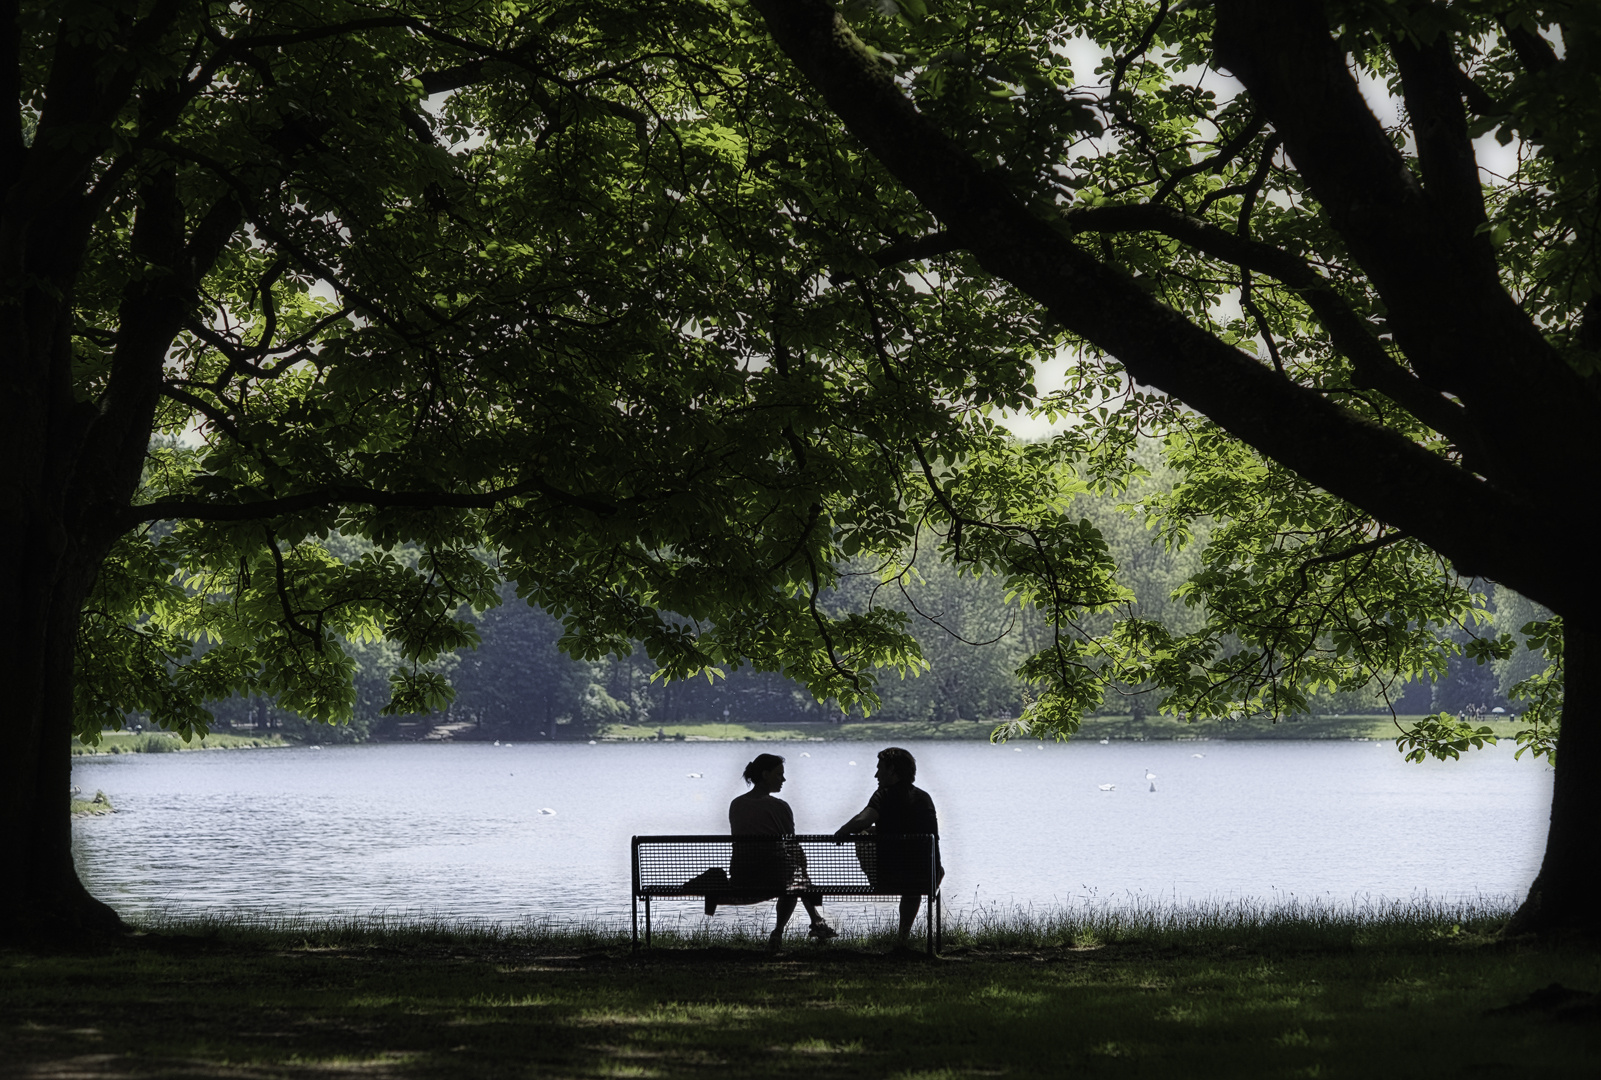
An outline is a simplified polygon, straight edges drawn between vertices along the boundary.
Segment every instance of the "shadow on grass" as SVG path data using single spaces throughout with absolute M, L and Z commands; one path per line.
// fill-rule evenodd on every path
M 1601 1050 L 1593 1015 L 1571 1007 L 1601 985 L 1601 952 L 1592 945 L 1504 941 L 1493 936 L 1505 912 L 1415 904 L 1387 910 L 1274 909 L 1222 904 L 1198 908 L 1110 909 L 1033 916 L 995 911 L 952 922 L 947 955 L 889 954 L 882 926 L 826 947 L 800 946 L 769 956 L 758 930 L 705 927 L 663 934 L 656 949 L 635 954 L 615 927 L 543 924 L 503 927 L 397 919 L 170 922 L 151 926 L 159 932 L 73 953 L 0 952 L 0 1007 L 9 1076 L 382 1076 L 805 1077 L 1170 1076 L 1593 1076 Z M 1568 989 L 1567 1010 L 1541 1007 L 1530 995 L 1554 982 Z

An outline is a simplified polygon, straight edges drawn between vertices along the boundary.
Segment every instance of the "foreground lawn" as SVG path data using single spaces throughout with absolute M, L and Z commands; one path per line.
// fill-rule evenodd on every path
M 537 1077 L 873 1077 L 918 1078 L 1071 1076 L 1232 1077 L 1430 1076 L 1589 1077 L 1601 1074 L 1601 1025 L 1593 992 L 1601 987 L 1601 952 L 1594 945 L 1505 942 L 1460 925 L 1215 927 L 1203 932 L 1115 931 L 1100 944 L 1092 927 L 958 929 L 944 958 L 888 953 L 878 938 L 768 955 L 736 934 L 680 938 L 636 956 L 614 932 L 455 932 L 401 927 L 282 925 L 264 928 L 210 926 L 64 952 L 0 951 L 0 1074 L 22 1077 L 220 1076 Z

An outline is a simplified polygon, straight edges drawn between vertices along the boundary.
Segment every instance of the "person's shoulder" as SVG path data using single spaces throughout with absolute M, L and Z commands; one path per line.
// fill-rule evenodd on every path
M 915 785 L 910 785 L 908 796 L 910 800 L 930 806 L 933 806 L 933 801 L 929 793 Z

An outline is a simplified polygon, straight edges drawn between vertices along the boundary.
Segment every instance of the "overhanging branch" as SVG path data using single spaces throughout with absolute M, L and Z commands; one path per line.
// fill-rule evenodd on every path
M 1119 359 L 1133 378 L 1181 400 L 1254 449 L 1395 528 L 1411 533 L 1465 570 L 1475 568 L 1556 609 L 1601 611 L 1601 579 L 1574 580 L 1563 536 L 1572 531 L 1547 502 L 1526 499 L 1457 467 L 1453 462 L 1400 434 L 1363 420 L 1308 388 L 1296 385 L 1149 296 L 1125 274 L 1099 262 L 1041 218 L 909 100 L 893 75 L 856 36 L 828 0 L 754 0 L 771 33 L 853 135 L 939 219 L 988 272 L 1036 300 L 1060 323 Z M 1477 515 L 1490 520 L 1526 520 L 1525 529 L 1462 530 L 1459 521 Z

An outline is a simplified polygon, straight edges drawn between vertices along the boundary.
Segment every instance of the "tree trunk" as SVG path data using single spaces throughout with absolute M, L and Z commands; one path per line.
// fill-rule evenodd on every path
M 1508 925 L 1508 932 L 1546 934 L 1575 930 L 1593 934 L 1596 929 L 1595 904 L 1601 893 L 1601 784 L 1595 780 L 1601 772 L 1601 727 L 1596 714 L 1601 708 L 1601 632 L 1581 630 L 1570 622 L 1565 629 L 1564 654 L 1565 696 L 1557 748 L 1556 771 L 1546 849 L 1541 867 L 1526 899 Z
M 8 752 L 0 758 L 0 783 L 6 792 L 5 805 L 14 840 L 8 885 L 0 893 L 0 937 L 17 940 L 125 930 L 116 912 L 89 894 L 77 875 L 72 852 L 72 824 L 68 808 L 71 764 L 73 665 L 79 615 L 94 576 L 94 565 L 80 556 L 59 558 L 57 574 L 42 573 L 51 545 L 44 537 L 22 546 L 41 560 L 7 563 L 13 582 L 3 591 L 20 602 L 10 610 L 0 649 L 0 673 L 11 699 Z

